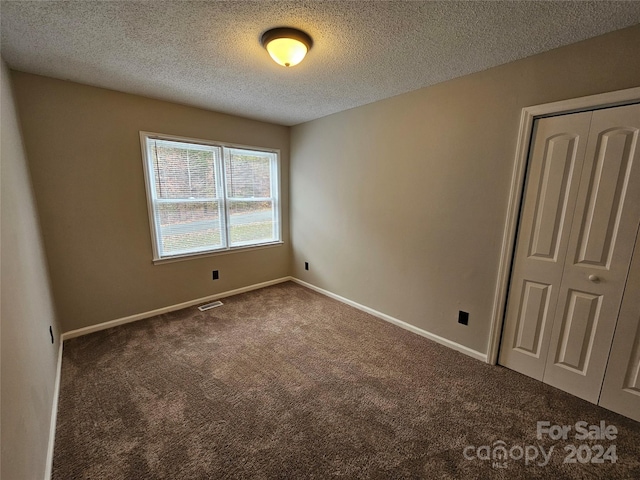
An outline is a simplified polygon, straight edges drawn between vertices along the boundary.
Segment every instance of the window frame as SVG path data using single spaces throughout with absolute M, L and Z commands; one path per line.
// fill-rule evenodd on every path
M 150 230 L 153 256 L 152 260 L 154 264 L 167 263 L 204 257 L 272 247 L 282 245 L 282 226 L 280 177 L 281 172 L 280 149 L 253 146 L 173 135 L 144 131 L 139 131 L 140 138 L 147 204 L 147 208 Z M 154 192 L 155 185 L 149 147 L 147 145 L 147 140 L 169 141 L 220 148 L 219 163 L 215 168 L 219 176 L 222 189 L 219 197 L 222 204 L 220 210 L 223 215 L 221 222 L 221 230 L 224 246 L 209 250 L 171 255 L 160 255 L 161 243 L 160 229 L 156 222 L 156 204 L 165 202 L 158 202 Z M 278 239 L 264 242 L 231 246 L 229 227 L 229 205 L 235 199 L 228 197 L 225 164 L 229 149 L 234 149 L 274 154 L 274 159 L 271 164 L 271 196 L 268 200 L 273 201 L 274 221 L 276 225 L 274 230 Z M 176 203 L 185 203 L 181 199 Z

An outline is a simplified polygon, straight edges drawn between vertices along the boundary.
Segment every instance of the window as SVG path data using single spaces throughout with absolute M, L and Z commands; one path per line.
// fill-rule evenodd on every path
M 278 168 L 278 151 L 235 146 L 205 141 L 141 132 L 141 137 L 154 256 L 154 261 L 276 243 L 280 243 Z

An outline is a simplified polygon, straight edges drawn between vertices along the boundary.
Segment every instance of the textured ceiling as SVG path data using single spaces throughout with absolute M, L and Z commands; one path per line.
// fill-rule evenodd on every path
M 69 2 L 1 1 L 2 56 L 11 68 L 287 125 L 292 125 L 488 68 L 628 26 L 640 23 L 640 2 L 606 1 L 548 2 L 511 1 L 474 2 L 322 1 L 140 2 Z M 293 26 L 307 31 L 314 39 L 313 49 L 300 65 L 287 69 L 275 64 L 258 42 L 262 32 L 275 26 Z

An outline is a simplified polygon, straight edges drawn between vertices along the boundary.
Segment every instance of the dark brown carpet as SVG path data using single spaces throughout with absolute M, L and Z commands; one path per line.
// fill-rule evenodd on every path
M 225 299 L 223 306 L 201 314 L 195 307 L 65 341 L 54 462 L 54 480 L 92 479 L 359 478 L 572 478 L 640 478 L 640 424 L 504 368 L 490 366 L 297 285 L 290 282 Z M 563 464 L 566 443 L 583 444 L 570 436 L 568 442 L 536 439 L 536 421 L 572 425 L 579 421 L 613 424 L 620 430 L 616 440 L 590 441 L 589 445 L 616 446 L 618 461 L 614 464 Z M 493 468 L 490 461 L 464 459 L 464 447 L 490 445 L 501 439 L 508 447 L 533 445 L 554 446 L 550 463 L 544 467 L 509 459 L 505 468 Z

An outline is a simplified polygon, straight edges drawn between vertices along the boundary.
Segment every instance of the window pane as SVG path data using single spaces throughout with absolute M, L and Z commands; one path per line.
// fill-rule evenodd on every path
M 156 198 L 167 199 L 217 198 L 215 162 L 219 155 L 219 148 L 210 146 L 150 139 L 150 151 L 152 159 L 155 179 Z
M 162 256 L 176 255 L 185 253 L 205 251 L 224 247 L 224 241 L 221 234 L 221 222 L 218 202 L 179 202 L 175 203 L 160 203 L 157 207 L 157 216 L 160 227 L 159 228 L 162 252 Z
M 267 152 L 255 152 L 250 150 L 230 149 L 226 156 L 225 163 L 227 196 L 233 198 L 267 198 L 271 197 L 271 161 L 275 154 Z
M 277 233 L 273 232 L 277 229 L 272 201 L 257 202 L 253 201 L 229 201 L 229 225 L 230 241 L 232 246 L 244 245 L 254 243 L 260 243 L 277 240 Z
M 223 250 L 233 247 L 259 245 L 281 240 L 278 207 L 278 157 L 276 152 L 255 150 L 250 147 L 231 148 L 206 141 L 177 138 L 162 138 L 153 134 L 144 134 L 143 153 L 145 160 L 145 176 L 149 190 L 148 194 L 153 215 L 153 233 L 154 253 L 158 259 Z

